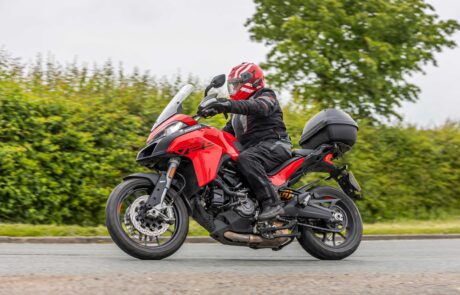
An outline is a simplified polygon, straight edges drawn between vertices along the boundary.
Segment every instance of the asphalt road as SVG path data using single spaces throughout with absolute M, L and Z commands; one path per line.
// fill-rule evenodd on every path
M 141 261 L 130 257 L 111 244 L 0 244 L 0 294 L 185 294 L 318 294 L 460 294 L 460 239 L 447 240 L 364 241 L 355 254 L 343 261 L 320 261 L 311 257 L 296 242 L 281 251 L 259 250 L 215 244 L 186 244 L 174 255 L 163 261 Z

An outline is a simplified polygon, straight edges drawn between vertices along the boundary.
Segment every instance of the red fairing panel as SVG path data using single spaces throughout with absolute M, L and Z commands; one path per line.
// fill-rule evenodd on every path
M 161 131 L 168 125 L 174 122 L 179 121 L 180 121 L 190 126 L 198 124 L 197 123 L 197 121 L 190 117 L 186 115 L 182 114 L 176 114 L 171 117 L 155 128 L 150 134 L 147 140 L 148 143 L 157 133 Z
M 231 134 L 224 132 L 212 127 L 207 127 L 183 135 L 173 140 L 168 149 L 168 153 L 174 153 L 188 158 L 192 161 L 195 171 L 198 183 L 200 187 L 205 185 L 216 178 L 219 165 L 223 153 L 229 154 L 232 159 L 236 159 L 238 156 L 238 152 L 232 142 L 236 140 Z
M 226 154 L 228 154 L 235 162 L 239 155 L 239 152 L 234 145 L 234 142 L 237 142 L 237 140 L 233 135 L 229 133 L 224 131 L 220 131 L 219 139 L 223 146 Z
M 278 173 L 277 174 L 273 176 L 269 176 L 269 178 L 272 182 L 273 184 L 277 186 L 281 186 L 282 184 L 286 183 L 290 176 L 301 166 L 305 159 L 306 158 L 301 158 L 293 162 Z

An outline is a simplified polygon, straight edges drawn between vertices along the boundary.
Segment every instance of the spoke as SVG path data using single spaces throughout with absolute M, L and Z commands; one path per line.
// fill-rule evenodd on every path
M 322 240 L 325 244 L 326 240 L 327 234 L 324 232 L 323 231 L 323 236 Z
M 346 240 L 346 236 L 341 232 L 337 233 L 345 240 Z
M 160 245 L 160 240 L 158 236 L 155 237 L 158 245 Z
M 334 232 L 332 235 L 332 240 L 334 248 L 336 245 L 335 237 L 336 233 Z

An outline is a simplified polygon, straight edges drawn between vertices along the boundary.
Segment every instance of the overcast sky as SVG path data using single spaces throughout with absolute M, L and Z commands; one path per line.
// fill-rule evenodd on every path
M 125 69 L 129 70 L 136 66 L 157 76 L 172 76 L 178 73 L 186 74 L 192 73 L 204 79 L 220 73 L 227 73 L 231 67 L 243 61 L 259 62 L 263 60 L 267 51 L 264 46 L 250 41 L 244 22 L 254 11 L 254 4 L 248 0 L 217 1 L 213 0 L 176 0 L 172 1 L 124 0 L 78 0 L 73 1 L 51 0 L 0 0 L 0 45 L 14 56 L 19 57 L 26 61 L 32 59 L 40 52 L 45 54 L 51 53 L 60 63 L 71 62 L 76 56 L 80 62 L 102 63 L 109 58 L 115 62 L 122 61 Z M 407 104 L 401 109 L 406 121 L 425 126 L 431 126 L 442 123 L 448 118 L 460 120 L 460 49 L 451 50 L 447 50 L 438 55 L 438 67 L 426 66 L 426 75 L 417 75 L 411 79 L 423 89 L 419 100 L 416 104 Z M 460 21 L 460 0 L 429 0 L 443 19 L 452 18 Z M 460 45 L 460 33 L 453 36 Z

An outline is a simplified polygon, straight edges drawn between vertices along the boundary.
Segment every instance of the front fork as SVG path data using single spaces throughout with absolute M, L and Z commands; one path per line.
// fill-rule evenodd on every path
M 181 160 L 179 157 L 174 157 L 169 160 L 168 164 L 168 168 L 166 172 L 162 172 L 160 177 L 146 203 L 147 210 L 155 209 L 154 208 L 158 209 L 162 209 L 164 199 L 167 193 L 171 186 L 173 179 Z

